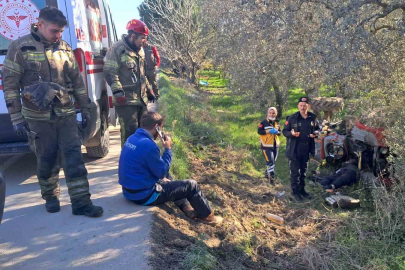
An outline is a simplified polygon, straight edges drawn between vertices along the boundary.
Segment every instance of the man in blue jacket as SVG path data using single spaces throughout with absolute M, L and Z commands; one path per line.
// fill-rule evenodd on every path
M 215 216 L 207 200 L 203 194 L 195 180 L 170 181 L 167 177 L 172 161 L 172 150 L 171 152 L 172 141 L 169 136 L 161 132 L 163 125 L 163 118 L 158 112 L 148 112 L 141 117 L 141 127 L 132 135 L 127 140 L 124 144 L 122 150 L 119 163 L 119 182 L 122 186 L 124 198 L 132 201 L 137 204 L 147 206 L 163 204 L 172 200 L 189 218 L 194 219 L 198 218 L 202 222 L 211 225 L 219 225 L 222 221 L 221 217 Z M 160 157 L 160 147 L 153 141 L 160 137 L 162 144 L 165 149 L 163 155 Z
M 301 97 L 298 102 L 298 107 L 299 111 L 290 116 L 285 123 L 285 126 L 282 132 L 287 139 L 286 156 L 289 160 L 290 174 L 290 178 L 293 198 L 298 202 L 302 202 L 304 198 L 312 199 L 312 197 L 305 189 L 305 178 L 310 154 L 315 155 L 315 143 L 314 139 L 317 135 L 319 130 L 316 120 L 316 115 L 310 112 L 309 113 L 310 106 L 308 97 Z

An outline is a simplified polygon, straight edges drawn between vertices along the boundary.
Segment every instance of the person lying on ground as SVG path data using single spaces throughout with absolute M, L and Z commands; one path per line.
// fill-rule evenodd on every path
M 330 190 L 332 191 L 341 187 L 350 185 L 356 182 L 357 182 L 357 169 L 358 171 L 357 164 L 356 166 L 357 161 L 353 159 L 344 164 L 342 168 L 338 170 L 335 174 L 327 176 L 322 178 L 321 185 L 326 191 Z
M 278 155 L 280 143 L 279 135 L 281 134 L 280 124 L 277 118 L 277 109 L 274 107 L 269 107 L 267 114 L 267 118 L 262 121 L 259 126 L 258 131 L 259 136 L 260 134 L 261 149 L 265 159 L 266 163 L 265 177 L 267 178 L 272 185 L 274 185 L 275 173 L 275 164 Z
M 123 146 L 119 162 L 119 183 L 122 187 L 124 197 L 139 205 L 152 206 L 163 204 L 172 200 L 190 219 L 197 219 L 203 223 L 216 226 L 221 223 L 223 219 L 215 215 L 209 203 L 195 180 L 186 180 L 172 181 L 167 178 L 172 160 L 172 140 L 168 135 L 161 132 L 163 125 L 163 118 L 158 112 L 148 112 L 141 117 L 141 127 L 132 135 L 128 139 Z M 155 141 L 159 137 L 165 149 L 161 157 L 160 150 Z

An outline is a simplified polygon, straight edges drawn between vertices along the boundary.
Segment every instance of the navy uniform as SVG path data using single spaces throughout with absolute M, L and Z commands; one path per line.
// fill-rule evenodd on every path
M 258 128 L 258 134 L 260 135 L 261 149 L 266 161 L 266 166 L 265 177 L 269 178 L 271 184 L 274 182 L 275 174 L 274 169 L 279 150 L 280 142 L 279 136 L 281 132 L 279 120 L 271 120 L 267 118 L 261 122 Z M 267 130 L 271 130 L 273 128 L 277 130 L 277 134 L 267 133 Z
M 314 134 L 319 128 L 316 121 L 316 115 L 310 112 L 307 113 L 307 118 L 303 118 L 299 111 L 289 117 L 286 122 L 283 130 L 283 134 L 287 139 L 286 156 L 289 160 L 291 186 L 294 198 L 298 201 L 302 201 L 302 197 L 311 197 L 305 190 L 305 178 L 310 154 L 315 155 L 315 143 L 314 138 L 310 138 L 310 134 Z M 291 131 L 293 128 L 295 132 L 300 132 L 299 137 L 293 136 Z M 298 101 L 308 103 L 308 98 L 303 97 Z

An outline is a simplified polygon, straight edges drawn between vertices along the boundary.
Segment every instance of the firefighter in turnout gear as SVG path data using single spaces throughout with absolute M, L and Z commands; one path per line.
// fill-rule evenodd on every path
M 159 96 L 159 91 L 157 83 L 157 70 L 160 64 L 160 57 L 158 53 L 157 48 L 154 46 L 149 45 L 148 40 L 148 38 L 143 45 L 143 49 L 145 54 L 145 58 L 146 64 L 145 72 L 148 82 L 151 86 L 156 97 L 157 99 Z
M 274 185 L 275 173 L 275 163 L 277 159 L 280 143 L 279 135 L 281 134 L 280 124 L 278 119 L 276 119 L 277 115 L 277 109 L 274 107 L 269 107 L 267 114 L 267 118 L 261 122 L 258 129 L 258 133 L 260 136 L 261 147 L 266 163 L 265 177 L 268 178 L 270 183 Z
M 156 98 L 145 77 L 145 60 L 144 51 L 142 47 L 149 33 L 147 26 L 142 21 L 134 19 L 128 22 L 127 26 L 128 34 L 122 36 L 122 39 L 114 44 L 107 54 L 105 64 L 104 71 L 107 83 L 110 85 L 113 93 L 113 102 L 119 117 L 121 128 L 121 147 L 130 135 L 134 134 L 136 130 L 139 126 L 141 117 L 147 109 L 147 105 L 148 101 L 153 102 Z
M 290 178 L 293 198 L 300 203 L 305 198 L 310 199 L 312 196 L 305 191 L 305 178 L 310 154 L 315 155 L 315 143 L 314 138 L 317 137 L 319 130 L 316 120 L 316 115 L 307 111 L 310 109 L 309 100 L 307 97 L 301 97 L 298 102 L 298 109 L 300 110 L 289 117 L 286 122 L 283 130 L 283 134 L 287 139 L 286 156 L 289 160 L 290 174 Z
M 103 208 L 93 205 L 90 196 L 87 173 L 82 156 L 74 103 L 71 94 L 79 106 L 82 114 L 82 127 L 85 128 L 90 119 L 90 102 L 71 47 L 61 39 L 62 33 L 68 22 L 62 12 L 53 7 L 46 7 L 40 11 L 38 23 L 31 26 L 31 34 L 20 38 L 13 42 L 9 47 L 8 53 L 3 65 L 3 86 L 6 104 L 9 113 L 15 130 L 19 135 L 28 138 L 31 149 L 35 152 L 37 159 L 37 174 L 43 199 L 46 200 L 46 210 L 51 213 L 60 211 L 60 203 L 58 198 L 60 194 L 59 181 L 58 151 L 61 151 L 66 181 L 72 205 L 72 211 L 74 215 L 84 215 L 92 217 L 102 216 Z M 21 105 L 20 88 L 23 92 Z

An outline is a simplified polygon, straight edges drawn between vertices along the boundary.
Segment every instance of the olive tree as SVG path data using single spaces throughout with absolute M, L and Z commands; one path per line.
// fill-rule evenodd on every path
M 196 83 L 196 73 L 202 63 L 205 59 L 210 47 L 213 36 L 211 31 L 203 21 L 199 6 L 199 0 L 145 0 L 142 5 L 142 13 L 147 19 L 152 31 L 150 37 L 153 44 L 157 46 L 163 58 L 174 64 L 179 68 L 184 68 L 190 71 L 191 82 Z M 151 16 L 147 14 L 154 14 Z

